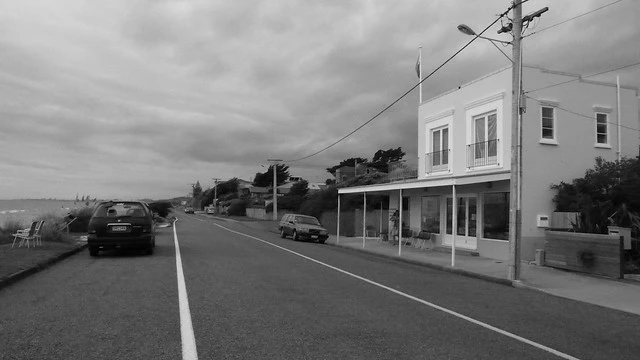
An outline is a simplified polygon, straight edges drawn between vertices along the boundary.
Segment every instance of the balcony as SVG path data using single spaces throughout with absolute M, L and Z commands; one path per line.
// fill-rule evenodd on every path
M 388 167 L 387 181 L 390 182 L 406 180 L 411 179 L 416 179 L 418 172 L 417 167 L 406 163 L 403 161 L 399 161 L 395 162 L 389 162 Z
M 498 153 L 498 139 L 475 143 L 473 144 L 467 145 L 467 168 L 473 168 L 494 165 L 499 165 L 498 160 L 497 151 Z
M 449 171 L 450 155 L 450 150 L 446 149 L 425 154 L 425 173 L 429 174 L 437 172 Z

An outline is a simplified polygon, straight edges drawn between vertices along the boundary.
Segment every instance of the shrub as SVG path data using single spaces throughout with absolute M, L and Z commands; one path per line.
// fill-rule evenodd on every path
M 248 204 L 248 201 L 240 199 L 233 199 L 235 200 L 231 200 L 230 204 L 227 210 L 227 214 L 231 216 L 246 216 L 246 208 Z
M 48 242 L 66 242 L 70 239 L 64 235 L 66 231 L 63 227 L 64 221 L 63 217 L 52 213 L 48 213 L 44 214 L 36 219 L 37 221 L 44 220 L 45 222 L 40 232 L 42 239 L 43 243 Z
M 160 217 L 166 218 L 168 215 L 170 210 L 173 206 L 172 205 L 169 201 L 156 201 L 158 202 L 153 202 L 149 203 L 149 206 L 153 212 L 157 213 Z
M 12 219 L 5 219 L 4 223 L 0 229 L 0 243 L 5 243 L 13 241 L 13 237 L 10 235 L 15 233 L 16 231 L 25 227 L 20 221 Z
M 93 212 L 93 207 L 83 207 L 85 208 L 76 209 L 72 210 L 64 219 L 67 224 L 71 219 L 76 218 L 69 226 L 69 232 L 79 232 L 84 233 L 88 232 L 88 224 L 90 219 Z

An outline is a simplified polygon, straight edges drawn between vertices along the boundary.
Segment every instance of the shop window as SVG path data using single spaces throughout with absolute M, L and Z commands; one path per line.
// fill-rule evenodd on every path
M 499 193 L 488 193 L 484 195 L 483 210 L 483 237 L 488 239 L 503 240 L 509 240 L 509 192 L 501 192 Z

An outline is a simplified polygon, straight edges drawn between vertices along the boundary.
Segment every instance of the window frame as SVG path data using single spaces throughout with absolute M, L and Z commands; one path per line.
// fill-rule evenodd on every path
M 505 242 L 509 242 L 509 227 L 510 205 L 509 206 L 510 198 L 510 191 L 497 191 L 495 192 L 487 192 L 482 195 L 482 219 L 480 236 L 483 240 L 487 240 Z M 506 205 L 505 209 L 504 214 L 506 214 L 506 221 L 503 221 L 505 226 L 504 225 L 503 231 L 499 233 L 503 236 L 499 237 L 493 237 L 487 236 L 487 222 L 491 217 L 486 215 L 490 213 L 494 215 L 499 212 L 495 211 L 488 211 L 491 210 L 487 208 L 488 203 L 487 198 L 489 196 L 497 196 L 503 196 L 506 201 L 506 204 L 490 203 L 492 205 Z M 506 228 L 506 232 L 504 231 Z
M 434 154 L 439 151 L 439 163 L 435 165 L 435 155 L 431 159 L 431 168 L 433 172 L 440 171 L 444 171 L 448 169 L 450 161 L 450 154 L 444 152 L 450 150 L 450 146 L 449 135 L 450 133 L 448 124 L 440 127 L 430 129 L 431 138 L 430 136 L 431 143 L 430 152 Z M 434 134 L 439 133 L 439 149 L 437 150 L 433 147 L 435 147 Z M 444 137 L 443 134 L 446 129 L 447 135 L 447 140 L 446 149 L 443 141 Z
M 504 167 L 504 147 L 509 145 L 505 143 L 505 138 L 504 127 L 509 125 L 509 118 L 505 118 L 504 107 L 505 92 L 499 92 L 492 95 L 488 96 L 469 102 L 464 105 L 465 113 L 466 139 L 466 149 L 465 150 L 467 162 L 464 170 L 468 173 L 479 171 L 491 168 L 500 168 Z M 491 113 L 496 113 L 496 153 L 495 162 L 491 164 L 479 165 L 471 159 L 469 145 L 475 144 L 475 123 L 474 119 L 481 115 Z
M 600 111 L 596 111 L 594 116 L 595 118 L 595 143 L 596 147 L 604 147 L 608 148 L 611 146 L 610 141 L 609 118 L 609 114 L 605 112 Z M 606 142 L 600 142 L 598 137 L 600 133 L 599 134 L 598 125 L 605 125 L 605 134 Z M 598 116 L 601 115 L 605 117 L 604 124 L 599 124 Z
M 441 175 L 443 173 L 451 172 L 454 160 L 453 158 L 454 146 L 452 136 L 454 132 L 453 117 L 454 111 L 452 109 L 428 118 L 424 120 L 424 128 L 421 136 L 425 136 L 422 142 L 424 145 L 424 159 L 420 162 L 420 166 L 423 170 L 424 176 L 428 176 L 434 173 Z M 448 134 L 448 144 L 447 148 L 448 156 L 448 164 L 433 166 L 432 158 L 433 140 L 433 132 L 439 130 L 445 129 L 446 127 Z
M 555 106 L 545 104 L 540 106 L 540 138 L 539 142 L 543 144 L 547 144 L 556 145 L 558 144 L 557 139 L 557 111 Z M 545 131 L 544 121 L 545 119 L 544 112 L 545 107 L 547 109 L 551 109 L 552 113 L 551 120 L 552 124 L 551 125 L 552 137 L 548 138 L 544 137 L 544 129 Z
M 498 119 L 497 110 L 495 109 L 483 113 L 472 116 L 472 128 L 473 130 L 471 136 L 473 147 L 473 161 L 477 162 L 481 161 L 488 162 L 482 159 L 495 159 L 497 162 L 498 152 Z M 483 119 L 483 137 L 485 138 L 482 142 L 488 143 L 480 149 L 477 144 L 481 142 L 477 140 L 477 122 L 481 119 Z M 495 116 L 495 139 L 489 139 L 490 134 L 489 129 L 489 118 L 492 114 Z M 495 152 L 494 156 L 489 154 L 491 147 L 489 141 L 495 140 L 493 148 Z M 487 152 L 483 157 L 478 158 L 478 150 L 479 148 L 481 153 Z
M 441 196 L 437 195 L 430 196 L 421 196 L 421 211 L 420 215 L 421 217 L 420 226 L 422 231 L 427 231 L 433 234 L 440 234 L 442 229 L 441 228 L 441 221 L 442 217 L 441 210 Z M 425 221 L 424 222 L 425 217 L 425 199 L 435 200 L 435 209 L 436 207 L 435 215 L 436 215 L 434 220 L 437 224 L 438 231 L 436 232 L 432 231 L 432 229 L 428 229 L 424 227 Z

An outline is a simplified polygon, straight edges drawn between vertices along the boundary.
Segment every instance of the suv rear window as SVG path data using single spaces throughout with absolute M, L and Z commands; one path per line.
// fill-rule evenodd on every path
M 106 203 L 100 204 L 94 213 L 93 217 L 121 217 L 125 216 L 132 217 L 146 217 L 147 213 L 145 208 L 143 204 L 139 203 L 115 202 L 113 203 Z

